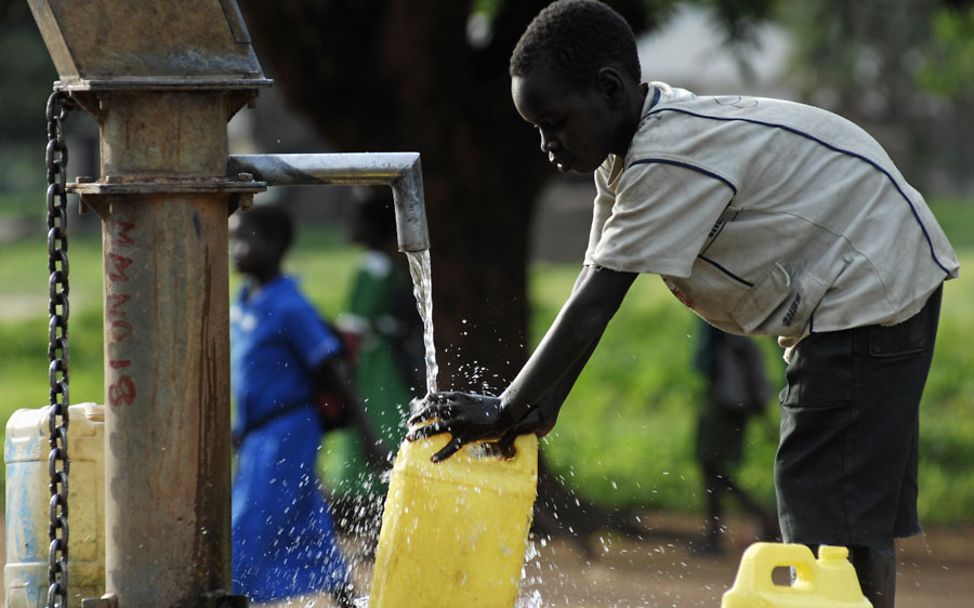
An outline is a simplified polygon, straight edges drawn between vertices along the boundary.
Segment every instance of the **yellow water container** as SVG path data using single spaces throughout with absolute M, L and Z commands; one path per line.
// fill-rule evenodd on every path
M 401 444 L 395 463 L 386 500 L 374 566 L 369 603 L 370 608 L 428 608 L 443 607 L 512 608 L 517 600 L 537 482 L 537 437 L 531 433 L 515 440 L 516 457 L 506 460 L 493 455 L 489 444 L 470 444 L 442 463 L 430 463 L 430 456 L 446 445 L 450 436 L 442 435 Z
M 21 409 L 14 412 L 7 422 L 4 452 L 6 479 L 6 538 L 4 580 L 6 608 L 41 608 L 47 604 L 48 580 L 50 497 L 48 462 L 49 448 L 48 407 L 36 409 Z M 83 598 L 99 598 L 105 591 L 104 499 L 104 407 L 91 403 L 69 406 L 68 454 L 70 459 L 68 500 L 69 512 L 68 608 L 80 607 Z
M 820 545 L 818 560 L 807 546 L 797 544 L 755 543 L 745 551 L 733 587 L 723 595 L 721 608 L 871 608 L 871 603 L 863 596 L 854 567 L 848 560 L 848 550 L 844 547 Z M 777 584 L 771 576 L 776 568 L 791 568 L 794 573 L 793 584 Z

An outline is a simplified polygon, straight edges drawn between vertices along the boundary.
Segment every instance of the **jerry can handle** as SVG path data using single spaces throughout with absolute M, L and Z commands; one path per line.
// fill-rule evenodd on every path
M 813 572 L 817 565 L 815 557 L 807 546 L 798 544 L 755 543 L 745 551 L 741 569 L 737 579 L 750 580 L 749 587 L 757 591 L 782 593 L 795 592 L 806 592 L 812 588 Z M 791 586 L 775 584 L 772 578 L 772 572 L 779 567 L 793 567 L 795 579 Z M 774 548 L 773 554 L 769 554 L 765 548 L 766 546 Z

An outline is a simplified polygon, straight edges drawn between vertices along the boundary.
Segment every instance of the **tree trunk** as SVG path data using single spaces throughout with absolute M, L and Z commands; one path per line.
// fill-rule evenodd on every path
M 440 388 L 495 393 L 507 385 L 526 360 L 528 313 L 526 276 L 530 225 L 538 192 L 552 173 L 538 149 L 538 136 L 517 114 L 511 101 L 507 66 L 510 53 L 530 19 L 548 2 L 544 0 L 505 2 L 494 20 L 492 42 L 480 49 L 471 48 L 465 36 L 470 1 L 394 0 L 271 3 L 261 0 L 240 0 L 259 58 L 291 107 L 311 120 L 316 129 L 344 151 L 420 151 L 431 239 L 435 328 Z M 550 474 L 542 458 L 537 520 L 547 533 L 587 533 L 607 526 L 630 532 L 633 528 L 577 497 Z M 638 0 L 623 0 L 628 14 L 638 21 L 642 10 Z
M 442 388 L 496 390 L 505 385 L 524 362 L 527 320 L 526 285 L 527 241 L 533 205 L 547 172 L 530 128 L 519 119 L 510 100 L 506 63 L 486 60 L 492 49 L 474 50 L 466 42 L 467 1 L 394 0 L 367 2 L 303 2 L 269 3 L 258 0 L 241 0 L 260 59 L 290 105 L 311 120 L 318 130 L 344 151 L 381 151 L 414 150 L 421 152 L 426 200 L 431 236 L 435 330 Z M 517 2 L 536 6 L 544 2 Z

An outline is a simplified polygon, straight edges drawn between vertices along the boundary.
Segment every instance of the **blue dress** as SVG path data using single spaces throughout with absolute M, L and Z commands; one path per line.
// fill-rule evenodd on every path
M 263 602 L 335 589 L 348 581 L 349 570 L 339 548 L 333 524 L 316 475 L 316 461 L 322 433 L 313 404 L 313 370 L 340 349 L 340 341 L 323 323 L 291 277 L 278 277 L 253 295 L 244 287 L 231 308 L 231 373 L 239 430 L 277 410 L 285 409 L 289 411 L 247 432 L 237 452 L 237 466 L 232 495 L 232 572 L 234 593 L 248 595 L 253 602 Z

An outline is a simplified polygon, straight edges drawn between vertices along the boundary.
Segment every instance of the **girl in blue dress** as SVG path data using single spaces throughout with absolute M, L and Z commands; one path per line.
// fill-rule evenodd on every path
M 264 205 L 231 217 L 231 255 L 235 269 L 247 277 L 231 308 L 231 343 L 232 385 L 236 406 L 237 468 L 232 491 L 232 571 L 234 591 L 260 603 L 328 592 L 341 606 L 352 606 L 354 594 L 350 584 L 349 568 L 338 544 L 332 520 L 316 474 L 316 461 L 323 430 L 313 398 L 322 385 L 343 386 L 333 364 L 343 345 L 299 290 L 296 280 L 281 273 L 281 262 L 293 238 L 293 226 L 288 214 L 281 208 Z

